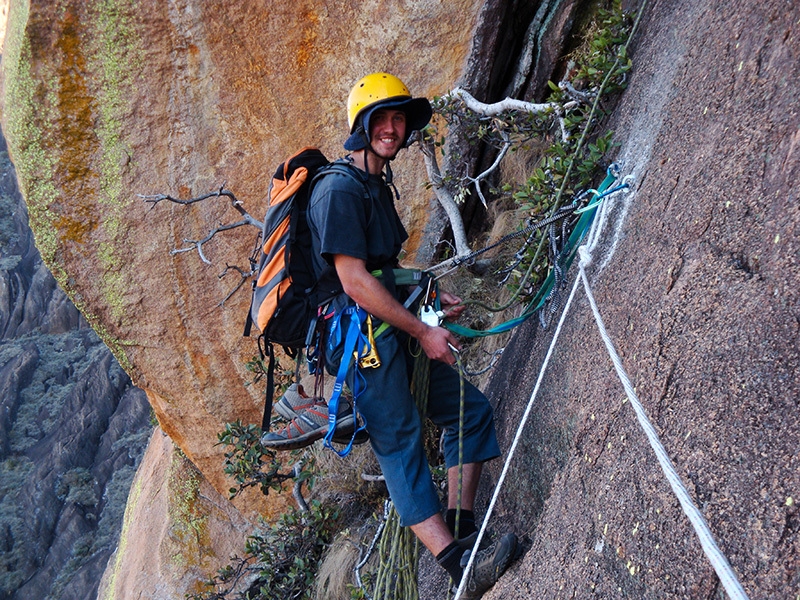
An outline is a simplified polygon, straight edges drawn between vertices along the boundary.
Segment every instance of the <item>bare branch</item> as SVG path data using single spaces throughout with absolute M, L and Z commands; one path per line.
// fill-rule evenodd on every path
M 293 472 L 295 480 L 292 493 L 293 496 L 298 505 L 298 509 L 303 513 L 309 513 L 309 506 L 302 494 L 302 487 L 304 480 L 299 477 L 302 471 L 303 461 L 301 460 L 296 463 L 293 468 Z
M 519 111 L 531 113 L 545 113 L 549 111 L 560 112 L 562 106 L 557 103 L 532 103 L 512 98 L 506 98 L 502 101 L 491 104 L 487 104 L 479 101 L 461 88 L 455 88 L 450 95 L 461 99 L 468 108 L 474 112 L 487 116 L 495 116 L 507 111 Z
M 458 256 L 469 254 L 470 251 L 462 218 L 457 203 L 445 185 L 436 158 L 436 150 L 432 138 L 427 138 L 421 141 L 421 146 L 428 175 L 435 195 L 447 214 L 452 230 Z
M 177 204 L 184 205 L 190 205 L 211 198 L 224 196 L 230 199 L 232 207 L 243 216 L 244 224 L 253 225 L 263 230 L 263 223 L 253 217 L 245 210 L 242 202 L 236 198 L 231 191 L 224 189 L 224 184 L 217 191 L 208 193 L 203 195 L 185 200 L 174 197 L 166 194 L 146 195 L 139 194 L 138 196 L 153 206 L 164 200 Z
M 235 265 L 226 265 L 226 269 L 218 276 L 219 280 L 226 276 L 230 270 L 236 270 L 241 276 L 239 281 L 235 286 L 217 306 L 224 306 L 225 302 L 231 298 L 255 273 L 256 269 L 254 267 L 249 270 L 242 269 L 242 268 Z
M 153 207 L 162 201 L 166 201 L 185 206 L 191 205 L 211 198 L 226 197 L 230 200 L 231 206 L 244 218 L 234 223 L 220 225 L 212 230 L 203 238 L 198 240 L 184 239 L 183 243 L 188 245 L 187 247 L 172 249 L 169 254 L 174 255 L 196 250 L 202 261 L 207 264 L 212 264 L 203 251 L 203 245 L 213 239 L 217 233 L 223 232 L 247 225 L 253 226 L 262 231 L 264 223 L 252 217 L 245 209 L 242 202 L 230 191 L 225 189 L 223 184 L 217 191 L 208 193 L 189 199 L 180 199 L 167 194 L 145 195 L 138 195 Z M 231 294 L 240 288 L 242 284 L 241 282 L 223 301 L 227 300 Z
M 576 103 L 582 103 L 587 105 L 591 105 L 597 92 L 587 91 L 581 91 L 576 89 L 572 84 L 572 83 L 565 79 L 559 82 L 558 86 L 560 90 L 564 91 Z
M 213 264 L 205 256 L 203 252 L 203 245 L 213 239 L 217 233 L 233 229 L 247 225 L 253 225 L 246 219 L 234 223 L 221 225 L 213 229 L 203 238 L 199 240 L 183 239 L 184 244 L 189 244 L 189 247 L 180 248 L 171 250 L 169 254 L 174 255 L 195 250 L 197 251 L 202 261 L 207 264 Z
M 481 189 L 481 181 L 487 177 L 498 168 L 503 159 L 510 149 L 512 145 L 511 139 L 507 132 L 501 130 L 501 134 L 503 138 L 503 145 L 493 164 L 475 178 L 466 177 L 470 182 L 474 184 L 479 197 L 482 201 L 484 208 L 489 207 Z

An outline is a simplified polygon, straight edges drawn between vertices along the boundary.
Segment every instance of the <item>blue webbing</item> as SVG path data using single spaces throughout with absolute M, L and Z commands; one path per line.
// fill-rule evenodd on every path
M 368 314 L 358 306 L 343 309 L 333 317 L 329 339 L 330 348 L 335 349 L 341 342 L 341 318 L 345 315 L 350 315 L 350 321 L 345 338 L 342 357 L 337 373 L 332 395 L 328 403 L 328 430 L 324 438 L 324 446 L 329 448 L 341 457 L 347 456 L 352 448 L 356 435 L 367 427 L 366 420 L 357 409 L 357 399 L 365 386 L 362 375 L 358 372 L 358 361 L 371 351 L 369 340 L 362 332 L 362 325 Z M 354 364 L 354 373 L 352 389 L 353 396 L 352 405 L 354 424 L 354 429 L 350 441 L 343 451 L 339 451 L 331 445 L 337 424 L 340 400 L 350 365 Z M 359 426 L 358 421 L 360 416 L 363 423 Z

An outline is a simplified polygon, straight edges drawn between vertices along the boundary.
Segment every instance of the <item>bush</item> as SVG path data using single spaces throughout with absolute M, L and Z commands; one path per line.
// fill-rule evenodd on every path
M 245 557 L 234 560 L 232 564 L 220 570 L 217 575 L 206 583 L 208 590 L 202 593 L 186 595 L 192 600 L 283 600 L 287 598 L 311 600 L 319 561 L 332 540 L 338 525 L 338 509 L 312 500 L 308 511 L 304 512 L 294 509 L 282 515 L 276 524 L 255 533 L 248 538 L 245 549 Z M 245 589 L 239 589 L 242 583 L 254 577 L 255 581 Z

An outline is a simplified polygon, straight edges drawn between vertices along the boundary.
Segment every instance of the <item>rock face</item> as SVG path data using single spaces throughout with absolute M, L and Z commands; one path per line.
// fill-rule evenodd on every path
M 144 598 L 151 600 L 170 600 L 202 591 L 200 584 L 228 563 L 231 556 L 242 554 L 245 539 L 252 531 L 253 524 L 245 519 L 232 505 L 219 495 L 162 431 L 156 430 L 131 489 L 123 527 L 115 555 L 110 560 L 97 595 L 97 599 Z
M 800 482 L 800 387 L 796 375 L 800 362 L 800 245 L 800 207 L 795 183 L 800 173 L 800 120 L 797 103 L 800 62 L 800 9 L 781 2 L 661 2 L 648 4 L 633 49 L 634 69 L 610 127 L 619 143 L 617 159 L 636 180 L 634 192 L 617 201 L 587 272 L 599 309 L 637 393 L 680 476 L 750 598 L 796 598 L 800 592 L 800 515 L 796 504 Z M 487 598 L 718 598 L 726 595 L 666 480 L 616 376 L 583 291 L 579 290 L 536 400 L 500 502 L 502 519 L 529 537 L 528 552 Z M 530 326 L 513 338 L 487 391 L 499 402 L 498 415 L 509 445 L 553 334 Z
M 57 285 L 41 261 L 28 228 L 25 207 L 3 145 L 0 154 L 0 372 L 0 576 L 0 598 L 95 598 L 100 578 L 119 536 L 128 490 L 152 428 L 145 394 L 132 386 L 129 378 Z
M 275 164 L 304 145 L 319 145 L 330 157 L 339 154 L 346 131 L 345 101 L 351 85 L 367 71 L 385 69 L 399 73 L 415 94 L 431 97 L 457 81 L 470 49 L 471 34 L 481 3 L 473 0 L 407 3 L 399 7 L 382 2 L 307 2 L 299 4 L 266 1 L 209 3 L 198 0 L 89 3 L 76 0 L 58 4 L 11 2 L 3 63 L 3 119 L 42 256 L 64 289 L 111 349 L 137 385 L 145 389 L 162 427 L 219 490 L 226 490 L 215 436 L 227 421 L 258 422 L 263 401 L 257 389 L 245 387 L 251 377 L 244 364 L 256 353 L 255 342 L 241 337 L 248 300 L 246 288 L 219 306 L 235 285 L 234 275 L 217 278 L 226 264 L 246 267 L 256 230 L 236 229 L 203 246 L 213 266 L 202 263 L 196 253 L 170 254 L 170 250 L 185 246 L 184 238 L 199 239 L 219 223 L 238 220 L 238 214 L 221 199 L 187 208 L 163 205 L 151 209 L 137 194 L 170 193 L 184 198 L 214 190 L 224 183 L 260 218 L 265 208 L 263 201 Z M 398 161 L 397 180 L 406 195 L 405 211 L 425 216 L 430 210 L 423 197 L 422 161 Z
M 164 192 L 189 197 L 227 185 L 258 216 L 273 165 L 300 146 L 313 142 L 335 156 L 345 126 L 343 101 L 351 84 L 366 71 L 384 69 L 401 74 L 415 93 L 431 96 L 463 82 L 483 100 L 497 100 L 508 88 L 533 99 L 544 75 L 533 68 L 518 86 L 505 63 L 523 53 L 515 16 L 529 23 L 539 11 L 525 2 L 307 3 L 193 1 L 90 3 L 67 0 L 60 3 L 12 2 L 3 62 L 3 119 L 42 255 L 62 285 L 147 395 L 163 428 L 217 490 L 226 490 L 215 436 L 226 420 L 258 421 L 261 401 L 244 366 L 254 351 L 253 342 L 240 338 L 247 293 L 238 293 L 218 307 L 235 282 L 216 278 L 225 263 L 244 266 L 253 235 L 239 228 L 203 246 L 214 266 L 205 265 L 194 253 L 168 253 L 237 216 L 222 200 L 185 207 L 160 205 L 149 210 L 136 195 Z M 636 176 L 634 192 L 616 202 L 588 272 L 605 324 L 673 462 L 751 598 L 796 597 L 800 592 L 798 424 L 798 201 L 798 89 L 800 8 L 777 0 L 685 3 L 663 0 L 647 4 L 632 50 L 635 66 L 611 124 L 624 172 Z M 567 320 L 493 519 L 492 529 L 513 528 L 524 536 L 526 552 L 487 598 L 574 597 L 713 598 L 724 593 L 655 461 L 608 360 L 583 295 L 579 295 Z M 487 389 L 496 406 L 503 448 L 509 448 L 552 334 L 537 332 L 531 322 L 513 336 Z M 412 154 L 397 163 L 406 221 L 432 210 Z M 581 5 L 565 1 L 545 3 L 547 53 L 560 42 Z M 241 513 L 271 508 L 252 499 Z M 409 247 L 413 255 L 422 243 L 415 237 Z

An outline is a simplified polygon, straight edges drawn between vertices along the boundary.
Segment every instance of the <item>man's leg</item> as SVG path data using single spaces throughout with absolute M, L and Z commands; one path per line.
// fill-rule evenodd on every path
M 434 556 L 438 556 L 442 551 L 453 543 L 454 539 L 446 525 L 444 520 L 440 513 L 438 513 L 417 524 L 410 527 L 416 536 Z
M 459 485 L 459 467 L 455 466 L 448 469 L 448 509 L 459 509 L 459 486 L 461 491 L 461 497 L 460 508 L 471 511 L 474 511 L 475 498 L 482 469 L 482 463 L 469 463 L 462 466 L 461 484 Z
M 459 467 L 455 466 L 448 469 L 448 508 L 445 518 L 445 522 L 449 530 L 464 548 L 472 547 L 477 536 L 478 530 L 476 523 L 474 511 L 475 499 L 482 469 L 482 462 L 463 464 L 461 471 L 461 477 L 459 477 Z M 488 540 L 484 541 L 488 544 Z

